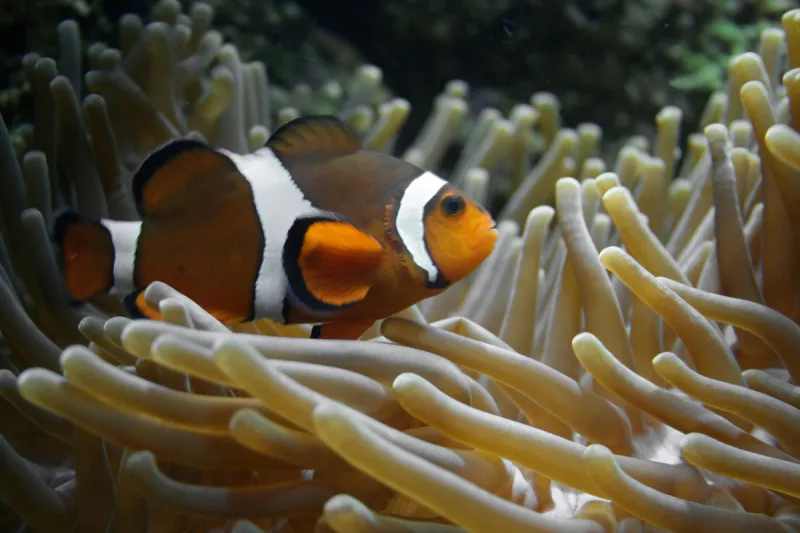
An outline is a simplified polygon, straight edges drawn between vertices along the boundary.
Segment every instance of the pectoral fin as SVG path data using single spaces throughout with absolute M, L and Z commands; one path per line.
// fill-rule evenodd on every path
M 284 251 L 284 266 L 294 296 L 311 310 L 335 310 L 362 301 L 374 283 L 383 252 L 383 247 L 375 238 L 346 221 L 319 218 L 296 221 L 289 233 Z

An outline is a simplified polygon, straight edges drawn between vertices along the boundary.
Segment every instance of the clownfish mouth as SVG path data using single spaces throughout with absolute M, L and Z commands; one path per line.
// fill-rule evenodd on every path
M 488 218 L 479 224 L 472 233 L 472 236 L 469 240 L 469 246 L 472 248 L 477 248 L 487 244 L 487 240 L 491 241 L 492 247 L 497 236 L 497 223 L 490 218 Z

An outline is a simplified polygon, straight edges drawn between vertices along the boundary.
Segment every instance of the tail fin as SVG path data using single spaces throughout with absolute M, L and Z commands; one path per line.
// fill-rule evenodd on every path
M 92 220 L 73 212 L 65 212 L 57 217 L 54 226 L 54 237 L 59 249 L 61 262 L 64 269 L 66 285 L 71 299 L 76 302 L 83 302 L 94 296 L 107 292 L 114 284 L 113 268 L 115 252 L 110 231 L 98 221 Z

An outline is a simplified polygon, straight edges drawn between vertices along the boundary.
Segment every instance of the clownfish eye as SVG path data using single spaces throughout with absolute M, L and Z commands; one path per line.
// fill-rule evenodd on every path
M 466 206 L 465 200 L 461 196 L 455 195 L 444 197 L 440 204 L 442 211 L 449 216 L 456 216 L 463 212 Z

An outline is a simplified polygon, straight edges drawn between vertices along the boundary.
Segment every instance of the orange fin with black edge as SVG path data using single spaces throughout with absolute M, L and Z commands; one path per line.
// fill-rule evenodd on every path
M 98 221 L 90 219 L 74 212 L 64 212 L 56 218 L 53 230 L 53 237 L 60 252 L 60 259 L 64 270 L 65 284 L 71 300 L 75 303 L 81 303 L 99 294 L 107 293 L 114 285 L 114 274 L 113 270 L 115 253 L 111 232 Z
M 282 126 L 272 134 L 266 143 L 266 147 L 270 149 L 281 159 L 300 157 L 311 159 L 317 158 L 322 159 L 343 156 L 357 152 L 360 148 L 360 143 L 356 134 L 348 124 L 334 116 L 311 115 L 295 119 Z
M 153 309 L 146 303 L 144 295 L 144 289 L 137 289 L 124 297 L 122 301 L 123 305 L 132 318 L 148 318 L 148 319 L 161 321 L 163 318 L 160 312 Z
M 235 164 L 229 157 L 200 141 L 192 139 L 183 138 L 169 141 L 152 152 L 143 162 L 132 178 L 132 188 L 136 206 L 140 216 L 145 217 L 172 206 L 186 198 L 182 194 L 186 187 L 199 180 L 213 179 L 219 176 L 239 171 Z
M 144 289 L 139 289 L 127 295 L 123 300 L 123 304 L 126 309 L 133 318 L 148 318 L 154 320 L 162 321 L 163 317 L 161 313 L 155 310 L 147 304 L 144 295 Z M 205 310 L 212 316 L 224 324 L 231 324 L 240 323 L 244 321 L 246 317 L 239 316 L 223 310 Z
M 332 322 L 316 325 L 312 329 L 311 334 L 311 338 L 348 340 L 358 340 L 372 325 L 376 320 L 369 320 L 357 321 L 348 321 Z
M 328 218 L 297 219 L 289 231 L 284 249 L 284 266 L 292 293 L 307 307 L 313 310 L 334 310 L 354 304 L 364 299 L 374 283 L 384 251 L 383 246 L 372 236 L 346 221 Z
M 206 312 L 222 323 L 226 325 L 237 324 L 247 321 L 248 317 L 233 313 L 229 311 L 222 309 L 206 309 Z

